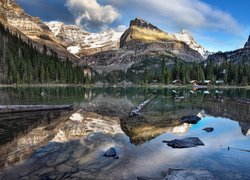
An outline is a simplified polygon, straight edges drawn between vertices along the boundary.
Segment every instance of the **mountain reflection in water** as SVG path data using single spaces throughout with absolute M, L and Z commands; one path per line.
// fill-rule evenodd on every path
M 19 161 L 24 159 L 31 154 L 33 150 L 38 147 L 44 143 L 46 143 L 53 138 L 56 133 L 55 129 L 60 122 L 64 120 L 69 116 L 69 112 L 65 111 L 39 111 L 41 112 L 9 113 L 0 114 L 0 167 L 13 164 Z
M 150 176 L 159 174 L 169 168 L 201 168 L 206 169 L 217 175 L 221 178 L 236 179 L 246 179 L 250 178 L 248 172 L 250 161 L 249 154 L 245 152 L 241 152 L 234 150 L 228 151 L 228 147 L 233 147 L 241 149 L 250 149 L 250 90 L 240 89 L 216 89 L 202 90 L 191 91 L 187 89 L 123 88 L 96 88 L 88 89 L 76 87 L 78 88 L 38 88 L 0 89 L 0 104 L 43 104 L 75 104 L 75 106 L 86 111 L 91 111 L 103 115 L 120 118 L 122 131 L 129 137 L 129 142 L 123 139 L 120 148 L 126 148 L 122 152 L 126 153 L 127 158 L 121 157 L 116 163 L 117 167 L 112 167 L 112 177 L 116 170 L 123 170 L 125 175 L 130 173 L 140 176 Z M 22 138 L 26 134 L 32 134 L 33 129 L 39 130 L 36 121 L 31 121 L 38 117 L 42 118 L 40 114 L 33 116 L 29 114 L 22 123 L 22 119 L 13 117 L 9 126 L 12 127 L 8 133 L 3 131 L 4 127 L 8 127 L 7 121 L 2 121 L 5 117 L 0 115 L 0 133 L 4 133 L 0 140 L 2 150 L 7 142 L 14 142 L 18 144 L 24 144 Z M 192 148 L 192 154 L 189 149 L 178 150 L 167 147 L 162 141 L 178 138 L 190 137 L 195 136 L 200 138 L 204 143 L 205 147 Z M 201 121 L 194 125 L 179 122 L 181 117 L 189 115 L 196 115 L 203 111 L 206 115 Z M 129 112 L 140 103 L 149 98 L 152 100 L 142 109 L 140 116 L 128 118 Z M 49 123 L 44 123 L 39 134 L 51 134 L 52 137 L 57 131 L 57 123 L 51 127 Z M 201 130 L 207 127 L 213 127 L 214 131 L 210 133 Z M 47 114 L 45 120 L 46 122 L 50 119 L 57 119 L 56 116 L 52 116 Z M 44 98 L 39 95 L 42 90 L 49 96 Z M 98 173 L 93 169 L 86 167 L 89 172 Z M 65 117 L 65 114 L 61 114 L 57 117 Z M 109 174 L 108 167 L 105 174 Z M 104 175 L 100 171 L 99 176 Z M 57 120 L 58 124 L 62 120 Z M 27 123 L 29 125 L 22 128 Z M 29 131 L 25 130 L 20 129 L 29 129 Z

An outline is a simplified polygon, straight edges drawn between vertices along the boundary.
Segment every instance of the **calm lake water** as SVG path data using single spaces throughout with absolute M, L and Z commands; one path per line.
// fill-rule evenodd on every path
M 60 87 L 56 88 L 0 88 L 0 105 L 23 104 L 48 104 L 52 105 L 65 104 L 73 104 L 88 111 L 93 111 L 105 115 L 114 116 L 118 116 L 122 119 L 121 124 L 122 129 L 128 137 L 128 141 L 124 142 L 127 148 L 131 148 L 133 164 L 129 163 L 129 169 L 138 176 L 156 176 L 170 168 L 206 169 L 221 179 L 250 179 L 250 97 L 250 90 L 242 89 L 202 89 L 198 90 L 184 89 L 144 88 L 101 88 Z M 51 112 L 8 114 L 0 114 L 0 149 L 11 143 L 41 124 L 49 126 L 58 123 L 52 121 L 66 112 Z M 206 146 L 187 149 L 174 149 L 161 142 L 164 140 L 169 140 L 186 137 L 199 137 Z M 187 115 L 196 115 L 200 112 L 205 117 L 195 125 L 183 124 L 180 123 L 180 118 Z M 146 99 L 150 99 L 150 101 L 141 112 L 140 116 L 136 118 L 127 118 L 128 113 L 135 107 Z M 215 131 L 208 133 L 202 130 L 207 127 L 213 127 Z

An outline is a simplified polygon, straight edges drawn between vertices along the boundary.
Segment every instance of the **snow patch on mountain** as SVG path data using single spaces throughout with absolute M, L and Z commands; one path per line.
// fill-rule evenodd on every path
M 66 49 L 70 52 L 70 53 L 75 54 L 79 53 L 80 49 L 81 49 L 79 45 L 75 46 L 71 46 Z
M 91 47 L 89 48 L 98 48 L 103 47 L 108 45 L 111 46 L 117 47 L 115 49 L 119 48 L 116 46 L 119 44 L 120 38 L 123 33 L 124 32 L 117 32 L 112 29 L 111 29 L 104 32 L 98 33 L 91 33 L 87 35 L 83 41 L 85 41 L 83 42 Z
M 68 51 L 75 55 L 80 56 L 89 55 L 105 50 L 114 50 L 119 48 L 119 46 L 120 38 L 124 31 L 124 27 L 120 27 L 117 29 L 110 29 L 100 33 L 92 33 L 85 31 L 82 27 L 74 25 L 67 25 L 61 22 L 53 21 L 46 23 L 46 24 L 56 37 L 60 39 L 67 48 Z
M 189 45 L 189 47 L 197 51 L 205 58 L 206 58 L 212 53 L 210 52 L 196 42 L 193 38 L 191 34 L 191 33 L 186 30 L 182 30 L 180 33 L 174 33 L 172 34 L 174 39 L 184 42 L 188 45 Z
M 47 27 L 48 25 L 51 31 L 51 33 L 52 31 L 55 36 L 56 36 L 60 33 L 60 29 L 61 30 L 63 25 L 65 25 L 63 23 L 54 21 L 55 22 L 52 22 L 46 23 Z

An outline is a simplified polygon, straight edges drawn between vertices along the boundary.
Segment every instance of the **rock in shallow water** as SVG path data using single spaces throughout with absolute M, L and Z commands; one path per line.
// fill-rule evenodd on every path
M 209 127 L 202 129 L 207 132 L 211 132 L 215 130 L 213 129 L 215 128 Z
M 102 156 L 108 157 L 112 157 L 116 159 L 120 158 L 117 156 L 117 152 L 116 152 L 115 148 L 111 147 L 110 149 L 106 151 L 106 153 Z
M 201 119 L 201 118 L 195 115 L 191 115 L 189 116 L 185 116 L 181 118 L 181 122 L 186 123 L 193 124 L 197 124 Z
M 199 146 L 204 146 L 204 144 L 199 138 L 195 137 L 188 137 L 190 138 L 179 139 L 175 139 L 171 141 L 165 141 L 164 139 L 163 143 L 167 143 L 167 145 L 173 148 L 189 148 Z

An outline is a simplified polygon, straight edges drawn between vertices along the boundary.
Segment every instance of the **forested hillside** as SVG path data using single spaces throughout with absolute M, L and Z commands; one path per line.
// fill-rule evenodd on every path
M 17 83 L 17 84 L 28 83 L 85 83 L 85 79 L 83 69 L 79 67 L 73 65 L 73 63 L 67 60 L 63 61 L 58 58 L 56 53 L 52 51 L 48 54 L 52 54 L 50 56 L 46 55 L 47 49 L 45 45 L 44 48 L 43 53 L 38 52 L 31 43 L 23 42 L 21 38 L 17 35 L 13 35 L 0 23 L 0 84 L 10 84 Z
M 221 64 L 215 62 L 209 61 L 198 63 L 188 63 L 179 59 L 176 59 L 173 64 L 169 65 L 168 66 L 169 62 L 168 58 L 162 57 L 162 59 L 158 58 L 149 57 L 140 63 L 136 63 L 129 68 L 126 72 L 122 71 L 117 71 L 109 73 L 104 76 L 98 76 L 99 80 L 115 84 L 123 81 L 132 82 L 135 84 L 146 84 L 155 83 L 168 84 L 172 84 L 174 80 L 181 80 L 185 84 L 190 84 L 190 80 L 199 80 L 197 81 L 211 80 L 214 85 L 217 80 L 224 81 L 224 85 L 246 85 L 250 84 L 250 67 L 248 63 L 243 63 L 235 64 L 231 61 L 227 61 Z

